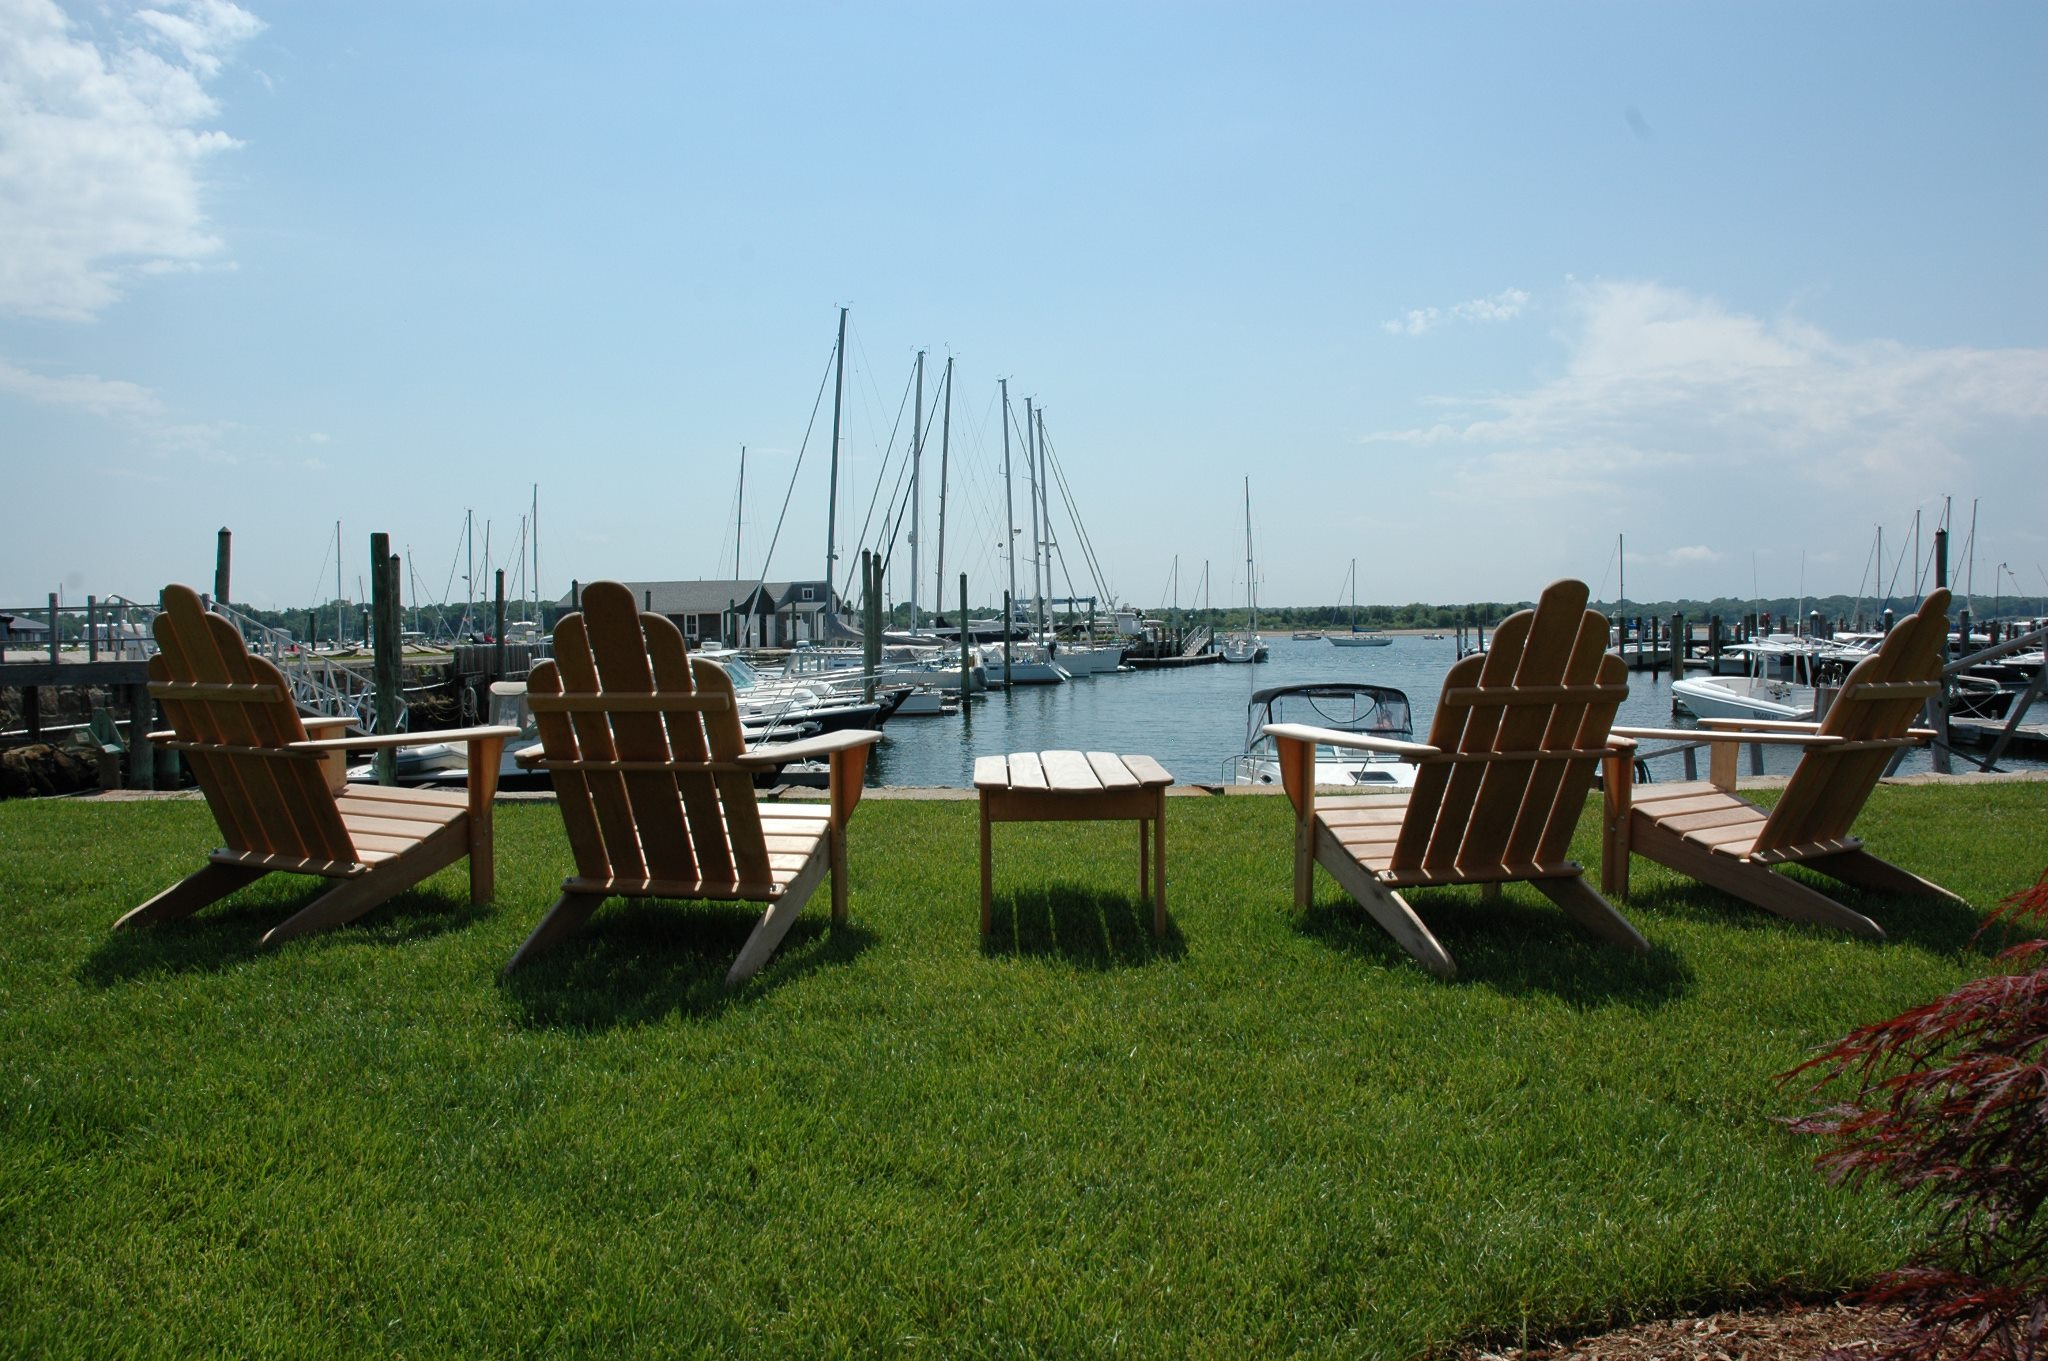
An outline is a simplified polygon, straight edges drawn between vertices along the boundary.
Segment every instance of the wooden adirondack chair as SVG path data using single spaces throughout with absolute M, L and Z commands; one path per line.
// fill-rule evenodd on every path
M 1602 887 L 1626 899 L 1629 855 L 1633 851 L 1786 918 L 1831 925 L 1874 940 L 1885 935 L 1876 922 L 1773 869 L 1796 863 L 1854 885 L 1880 892 L 1958 899 L 1943 888 L 1873 856 L 1848 832 L 1893 756 L 1900 747 L 1919 745 L 1934 734 L 1911 726 L 1927 700 L 1939 692 L 1951 592 L 1937 588 L 1913 615 L 1897 623 L 1874 655 L 1857 663 L 1819 723 L 1704 719 L 1701 731 L 1616 728 L 1621 740 L 1672 738 L 1713 742 L 1710 781 L 1638 786 L 1632 784 L 1632 745 L 1607 766 L 1608 813 Z M 1798 744 L 1806 750 L 1776 805 L 1768 811 L 1734 794 L 1739 743 Z
M 832 879 L 832 921 L 846 921 L 846 825 L 860 797 L 868 748 L 881 737 L 873 731 L 833 732 L 754 755 L 745 750 L 732 681 L 716 663 L 688 656 L 684 637 L 665 616 L 639 611 L 630 589 L 615 582 L 595 582 L 583 589 L 582 612 L 563 617 L 554 630 L 554 658 L 534 667 L 527 694 L 543 742 L 517 754 L 521 765 L 550 771 L 578 871 L 564 882 L 561 897 L 506 966 L 508 972 L 577 929 L 608 896 L 735 900 L 768 905 L 726 978 L 735 985 L 760 969 L 829 869 Z M 752 782 L 754 772 L 820 756 L 830 758 L 829 804 L 759 804 Z
M 153 629 L 161 650 L 149 663 L 150 689 L 173 727 L 149 739 L 184 754 L 227 842 L 201 869 L 118 919 L 118 929 L 184 917 L 274 870 L 314 875 L 341 881 L 261 939 L 266 945 L 353 920 L 462 857 L 469 856 L 471 902 L 482 903 L 494 892 L 491 810 L 503 745 L 518 729 L 501 727 L 309 740 L 308 731 L 344 728 L 348 719 L 301 719 L 287 679 L 271 662 L 251 654 L 233 623 L 208 611 L 191 587 L 167 586 Z M 471 778 L 467 791 L 413 790 L 346 783 L 343 754 L 350 749 L 466 741 Z
M 1446 676 L 1427 745 L 1289 724 L 1265 727 L 1277 741 L 1283 784 L 1296 810 L 1294 898 L 1298 908 L 1310 904 L 1314 864 L 1321 864 L 1395 939 L 1433 973 L 1448 978 L 1456 973 L 1452 958 L 1403 898 L 1402 889 L 1442 885 L 1528 881 L 1596 935 L 1639 953 L 1649 944 L 1583 877 L 1581 865 L 1564 858 L 1596 770 L 1608 752 L 1608 729 L 1627 688 L 1623 662 L 1606 652 L 1607 620 L 1588 608 L 1585 584 L 1564 579 L 1547 586 L 1534 610 L 1519 611 L 1501 623 L 1487 653 L 1459 659 Z M 1388 753 L 1420 764 L 1416 785 L 1401 795 L 1317 799 L 1312 781 L 1318 743 Z

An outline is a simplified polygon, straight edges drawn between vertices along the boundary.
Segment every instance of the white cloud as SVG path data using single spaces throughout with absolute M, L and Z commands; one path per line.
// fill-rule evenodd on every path
M 219 111 L 205 87 L 237 47 L 264 28 L 260 20 L 224 0 L 188 0 L 133 12 L 117 35 L 101 40 L 75 23 L 51 0 L 0 0 L 0 310 L 55 319 L 86 320 L 117 300 L 128 276 L 196 267 L 221 251 L 202 210 L 199 171 L 205 159 L 239 144 L 222 132 L 201 127 Z
M 1691 545 L 1672 548 L 1663 552 L 1650 555 L 1647 561 L 1666 567 L 1687 567 L 1707 565 L 1721 561 L 1725 554 L 1705 545 Z
M 1496 322 L 1515 319 L 1531 299 L 1525 290 L 1510 288 L 1490 296 L 1461 302 L 1446 309 L 1431 307 L 1410 310 L 1401 317 L 1382 323 L 1382 330 L 1390 334 L 1420 335 L 1448 321 Z
M 54 376 L 39 374 L 0 360 L 0 390 L 38 403 L 69 408 L 104 417 L 119 417 L 134 420 L 154 420 L 162 417 L 165 409 L 151 390 L 124 380 L 110 380 L 91 375 Z
M 2048 349 L 1914 349 L 1891 341 L 1843 341 L 1795 318 L 1770 321 L 1729 311 L 1712 299 L 1653 282 L 1575 284 L 1564 342 L 1568 359 L 1561 376 L 1506 395 L 1433 401 L 1458 413 L 1424 428 L 1375 432 L 1365 440 L 1469 449 L 1458 474 L 1474 487 L 1512 486 L 1522 495 L 1618 495 L 1655 488 L 1667 498 L 1684 487 L 1658 471 L 1695 479 L 1693 490 L 1738 486 L 1778 496 L 1884 492 L 1910 503 L 1913 489 L 1960 479 L 1986 446 L 2006 447 L 2025 431 L 2036 441 L 2048 426 Z
M 129 381 L 87 374 L 51 375 L 28 370 L 0 359 L 0 392 L 45 405 L 77 411 L 125 426 L 138 434 L 159 452 L 202 452 L 215 459 L 221 458 L 217 445 L 226 425 L 177 420 L 153 390 Z
M 312 432 L 307 435 L 308 442 L 318 445 L 323 445 L 330 442 L 330 436 L 323 432 Z

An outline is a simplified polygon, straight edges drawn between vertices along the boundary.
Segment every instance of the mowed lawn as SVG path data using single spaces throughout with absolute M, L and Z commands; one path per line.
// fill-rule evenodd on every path
M 1955 888 L 1977 909 L 1840 893 L 1892 932 L 1875 946 L 1776 920 L 1637 860 L 1631 917 L 1656 947 L 1646 960 L 1601 948 L 1527 888 L 1417 895 L 1463 972 L 1446 985 L 1411 964 L 1326 877 L 1305 916 L 1290 907 L 1290 815 L 1282 798 L 1177 798 L 1170 802 L 1171 932 L 1155 943 L 1135 893 L 1135 832 L 1126 824 L 997 827 L 998 932 L 978 938 L 974 804 L 869 800 L 853 825 L 852 925 L 829 930 L 822 893 L 762 975 L 732 994 L 720 982 L 751 922 L 742 909 L 609 904 L 578 939 L 508 981 L 497 971 L 548 905 L 570 862 L 557 811 L 544 802 L 500 806 L 497 902 L 472 911 L 460 866 L 350 927 L 263 953 L 255 940 L 317 887 L 277 875 L 185 923 L 113 936 L 113 918 L 197 865 L 218 838 L 200 802 L 47 801 L 0 804 L 0 1352 L 9 1355 L 1279 1355 L 1408 1357 L 1460 1338 L 1614 1320 L 1784 1291 L 1831 1292 L 1898 1262 L 1917 1232 L 1882 1196 L 1829 1190 L 1779 1118 L 1817 1103 L 1771 1079 L 1847 1028 L 1927 999 L 1988 967 L 1969 941 L 1979 913 L 2036 878 L 2048 856 L 2048 783 L 1880 788 L 1859 828 L 1874 851 Z M 1575 853 L 1598 864 L 1592 804 Z

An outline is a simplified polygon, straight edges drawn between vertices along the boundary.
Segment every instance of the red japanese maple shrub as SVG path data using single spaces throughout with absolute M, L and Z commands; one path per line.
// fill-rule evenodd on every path
M 2005 967 L 1921 1007 L 1854 1031 L 1780 1080 L 1813 1071 L 1816 1090 L 1842 1078 L 1858 1084 L 1852 1101 L 1793 1121 L 1792 1129 L 1826 1136 L 1832 1144 L 1815 1162 L 1835 1183 L 1883 1182 L 1895 1196 L 1931 1207 L 1934 1221 L 1923 1255 L 1862 1291 L 1864 1303 L 1902 1306 L 1910 1322 L 1866 1356 L 1918 1361 L 2048 1357 L 2048 1065 L 2048 940 L 2034 939 L 2006 948 L 1996 959 Z M 2048 926 L 2048 871 L 2037 884 L 2005 900 L 1983 927 Z

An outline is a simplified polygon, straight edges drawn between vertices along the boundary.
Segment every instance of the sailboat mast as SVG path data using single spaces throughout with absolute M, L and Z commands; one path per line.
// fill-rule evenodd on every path
M 1617 572 L 1618 576 L 1617 623 L 1617 636 L 1616 647 L 1617 653 L 1625 652 L 1627 625 L 1625 611 L 1625 535 L 1617 534 Z
M 1249 480 L 1247 475 L 1244 481 L 1245 524 L 1247 563 L 1247 596 L 1250 631 L 1255 634 L 1257 630 L 1256 617 L 1256 608 L 1253 584 L 1253 569 L 1252 530 L 1249 500 Z
M 836 618 L 835 598 L 836 566 L 836 503 L 841 431 L 846 319 L 848 308 L 841 307 L 835 349 L 835 376 L 829 487 L 828 492 L 828 540 L 825 560 L 827 593 L 824 603 L 825 618 Z
M 1043 539 L 1041 555 L 1044 563 L 1044 590 L 1041 594 L 1040 625 L 1043 632 L 1048 626 L 1048 617 L 1044 603 L 1055 583 L 1051 551 L 1054 545 L 1050 511 L 1050 485 L 1049 452 L 1046 446 L 1043 407 L 1039 406 L 1036 413 L 1038 456 L 1041 477 L 1040 492 L 1043 511 Z
M 1037 630 L 1041 635 L 1045 628 L 1044 589 L 1041 583 L 1041 569 L 1043 561 L 1043 538 L 1040 526 L 1040 497 L 1041 471 L 1038 459 L 1034 399 L 1027 396 L 1025 430 L 1027 449 L 1027 466 L 1030 476 L 1031 524 L 1033 536 L 1032 573 Z
M 531 558 L 532 564 L 532 586 L 533 620 L 537 626 L 541 621 L 538 534 L 538 486 L 537 482 L 532 485 L 532 497 L 530 523 L 532 536 Z
M 916 368 L 911 485 L 911 512 L 908 538 L 911 552 L 909 601 L 910 609 L 910 629 L 914 634 L 919 624 L 918 599 L 920 568 L 919 543 L 919 528 L 921 520 L 921 465 L 924 413 L 922 398 L 926 350 L 920 349 L 916 356 Z
M 335 644 L 338 651 L 344 637 L 342 601 L 343 597 L 342 552 L 342 521 L 336 520 L 336 637 Z
M 1010 432 L 1010 409 L 1007 393 L 1007 378 L 999 380 L 1001 395 L 1006 514 L 1008 533 L 1006 556 L 1008 569 L 1008 591 L 1011 610 L 1014 610 L 1016 596 L 1015 545 L 1016 528 L 1014 520 L 1014 504 L 1012 486 Z M 1004 639 L 1008 639 L 1012 621 L 1007 614 L 1002 623 Z
M 944 393 L 942 427 L 941 478 L 939 493 L 938 535 L 935 576 L 935 611 L 943 612 L 945 520 L 950 438 L 950 412 L 953 366 L 953 358 L 949 355 L 943 380 Z M 964 614 L 959 623 L 964 638 L 966 623 Z
M 735 541 L 734 580 L 741 580 L 741 539 L 743 530 L 744 482 L 746 448 L 744 444 L 740 452 L 740 468 L 736 510 Z

